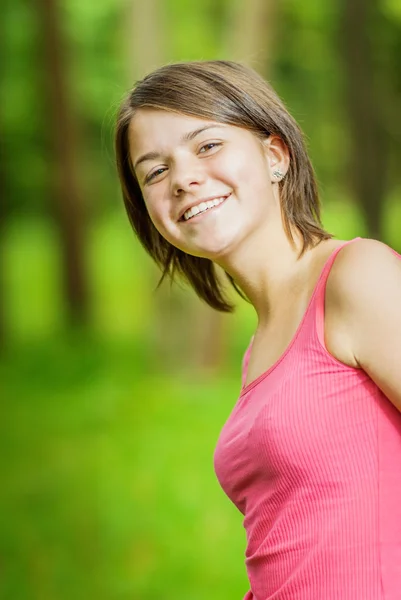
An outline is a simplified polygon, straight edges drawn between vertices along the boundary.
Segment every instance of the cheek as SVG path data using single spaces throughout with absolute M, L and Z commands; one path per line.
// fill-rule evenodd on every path
M 264 186 L 268 180 L 268 169 L 264 157 L 253 148 L 246 147 L 242 152 L 237 152 L 229 156 L 225 157 L 220 165 L 222 172 L 226 173 L 226 178 L 229 183 L 233 184 L 234 187 L 238 186 L 257 187 Z
M 175 246 L 172 232 L 169 226 L 169 213 L 167 204 L 163 202 L 163 200 L 156 196 L 152 196 L 144 199 L 146 208 L 150 219 L 156 229 L 165 240 Z
M 144 202 L 149 216 L 151 220 L 157 229 L 159 229 L 163 222 L 163 207 L 164 203 L 158 194 L 149 194 L 147 195 L 143 194 Z
M 160 216 L 156 211 L 152 210 L 148 210 L 148 214 L 153 224 L 153 225 L 162 236 L 167 239 L 166 230 L 163 219 L 162 220 Z

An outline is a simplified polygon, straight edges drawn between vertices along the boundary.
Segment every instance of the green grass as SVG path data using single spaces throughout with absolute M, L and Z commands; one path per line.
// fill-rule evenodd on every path
M 212 456 L 218 433 L 238 393 L 238 381 L 228 377 L 218 382 L 180 383 L 168 377 L 158 377 L 147 370 L 137 348 L 75 339 L 68 343 L 36 344 L 3 361 L 1 371 L 6 393 L 1 424 L 2 465 L 1 469 L 2 491 L 0 496 L 2 573 L 0 590 L 2 598 L 54 600 L 94 598 L 109 599 L 189 599 L 241 597 L 247 586 L 243 560 L 245 539 L 240 516 L 219 488 L 213 471 Z

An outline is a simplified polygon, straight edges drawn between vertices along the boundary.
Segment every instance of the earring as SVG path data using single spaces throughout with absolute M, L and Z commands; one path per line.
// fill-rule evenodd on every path
M 286 175 L 278 168 L 272 172 L 272 174 L 279 183 L 284 177 Z

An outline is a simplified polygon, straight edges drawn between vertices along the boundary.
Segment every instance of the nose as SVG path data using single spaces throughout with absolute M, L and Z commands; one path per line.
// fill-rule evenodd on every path
M 195 158 L 177 161 L 175 163 L 171 168 L 172 172 L 172 176 L 171 178 L 173 195 L 178 196 L 183 195 L 181 194 L 195 191 L 205 180 L 205 174 L 198 160 Z

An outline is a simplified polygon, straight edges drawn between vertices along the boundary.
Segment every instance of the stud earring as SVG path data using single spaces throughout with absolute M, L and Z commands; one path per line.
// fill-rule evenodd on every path
M 272 174 L 278 182 L 279 182 L 284 178 L 285 174 L 281 172 L 281 170 L 277 168 L 272 173 Z

